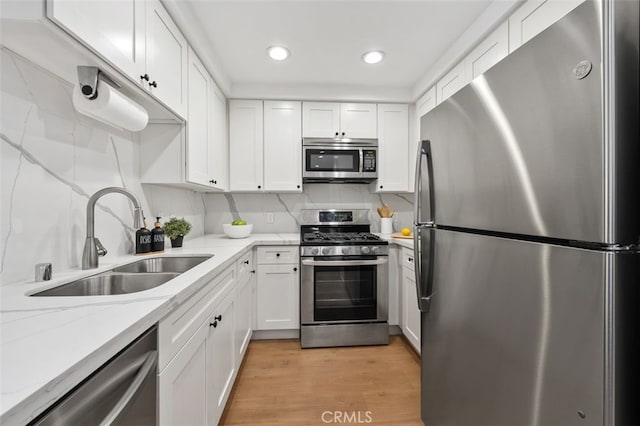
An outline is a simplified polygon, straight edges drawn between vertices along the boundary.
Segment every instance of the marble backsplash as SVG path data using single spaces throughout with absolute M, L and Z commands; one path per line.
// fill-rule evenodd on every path
M 2 177 L 0 213 L 0 284 L 33 279 L 35 263 L 52 262 L 54 271 L 80 267 L 86 229 L 86 207 L 88 198 L 96 191 L 107 186 L 125 187 L 136 193 L 143 206 L 149 227 L 153 226 L 154 216 L 180 216 L 192 223 L 192 230 L 186 240 L 208 233 L 222 233 L 222 224 L 241 218 L 254 225 L 254 233 L 298 232 L 300 210 L 306 208 L 363 208 L 369 210 L 373 232 L 380 231 L 380 221 L 375 209 L 385 201 L 397 212 L 394 218 L 394 232 L 411 224 L 413 194 L 372 194 L 369 185 L 347 184 L 305 184 L 303 194 L 204 194 L 183 189 L 141 184 L 139 168 L 140 146 L 134 133 L 121 131 L 85 117 L 74 110 L 71 100 L 73 85 L 3 47 L 1 53 L 0 173 Z M 97 205 L 95 219 L 96 234 L 111 255 L 131 254 L 134 250 L 132 206 L 126 198 L 116 193 L 103 196 Z M 266 221 L 273 214 L 273 224 Z
M 134 134 L 103 125 L 76 112 L 71 102 L 73 85 L 3 47 L 1 54 L 0 166 L 2 179 L 0 245 L 0 284 L 33 279 L 35 263 L 51 262 L 55 271 L 79 267 L 86 233 L 86 207 L 88 198 L 96 191 L 107 186 L 119 186 L 132 190 L 142 202 L 149 226 L 153 226 L 153 216 L 184 215 L 193 225 L 191 236 L 203 235 L 204 231 L 204 195 L 185 190 L 140 185 L 139 160 L 140 150 Z M 96 234 L 111 254 L 121 255 L 134 252 L 134 234 L 131 203 L 119 194 L 108 194 L 99 201 L 95 214 Z
M 253 233 L 292 232 L 299 232 L 299 214 L 301 209 L 327 208 L 338 209 L 357 208 L 369 210 L 369 216 L 372 232 L 380 232 L 380 219 L 376 210 L 384 201 L 396 212 L 393 219 L 394 232 L 411 225 L 413 217 L 413 194 L 379 194 L 371 193 L 369 185 L 357 184 L 306 184 L 303 193 L 263 194 L 209 194 L 205 197 L 206 203 L 205 233 L 222 233 L 222 225 L 240 218 L 254 225 Z M 270 213 L 274 219 L 273 223 L 266 223 Z

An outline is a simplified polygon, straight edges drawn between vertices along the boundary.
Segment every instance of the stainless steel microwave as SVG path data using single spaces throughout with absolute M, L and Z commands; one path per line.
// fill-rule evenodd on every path
M 307 183 L 338 182 L 368 183 L 378 178 L 377 165 L 377 157 L 378 139 L 345 139 L 303 138 L 303 181 Z

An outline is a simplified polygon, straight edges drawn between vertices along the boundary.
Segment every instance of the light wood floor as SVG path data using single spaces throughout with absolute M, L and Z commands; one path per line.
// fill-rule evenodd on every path
M 390 425 L 421 425 L 419 402 L 419 358 L 400 336 L 391 336 L 389 346 L 305 349 L 301 350 L 298 340 L 252 341 L 221 420 L 221 425 L 284 424 L 306 425 L 327 424 L 326 420 L 331 420 L 333 424 L 348 423 L 343 416 L 338 423 L 334 417 L 335 412 L 347 412 L 348 416 L 359 416 L 360 423 L 368 423 Z M 352 423 L 357 423 L 358 418 L 351 417 Z

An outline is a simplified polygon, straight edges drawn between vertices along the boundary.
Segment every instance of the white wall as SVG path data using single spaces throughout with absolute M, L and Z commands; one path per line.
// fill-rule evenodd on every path
M 134 134 L 117 130 L 78 114 L 71 103 L 72 84 L 53 75 L 42 68 L 3 48 L 1 54 L 1 93 L 0 132 L 1 175 L 0 284 L 33 279 L 35 263 L 53 262 L 54 272 L 79 267 L 86 230 L 86 208 L 88 197 L 105 186 L 119 186 L 132 190 L 142 202 L 149 228 L 153 225 L 153 216 L 174 214 L 185 217 L 194 225 L 188 239 L 204 233 L 204 199 L 202 195 L 183 190 L 141 186 L 139 175 L 139 147 Z M 96 210 L 96 234 L 112 256 L 132 253 L 134 249 L 134 234 L 131 204 L 124 196 L 111 194 L 102 198 Z
M 398 231 L 404 227 L 411 227 L 413 194 L 388 194 L 380 195 L 371 193 L 369 185 L 351 184 L 305 184 L 303 193 L 287 194 L 207 194 L 206 199 L 206 208 L 205 233 L 222 233 L 222 224 L 240 218 L 254 225 L 253 233 L 299 233 L 299 211 L 305 208 L 362 208 L 370 210 L 369 217 L 373 232 L 380 232 L 380 221 L 376 210 L 384 201 L 397 212 L 394 218 L 394 231 Z M 267 223 L 267 213 L 273 213 L 274 224 Z

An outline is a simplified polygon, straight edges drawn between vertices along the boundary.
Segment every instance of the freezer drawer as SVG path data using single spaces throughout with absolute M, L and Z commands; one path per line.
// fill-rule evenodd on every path
M 422 230 L 423 247 L 433 247 L 433 276 L 429 309 L 422 317 L 422 419 L 428 426 L 463 425 L 511 426 L 516 425 L 602 425 L 604 421 L 605 357 L 605 286 L 610 254 L 571 248 L 442 230 Z M 422 250 L 425 255 L 421 263 L 423 269 L 428 267 L 428 250 Z

